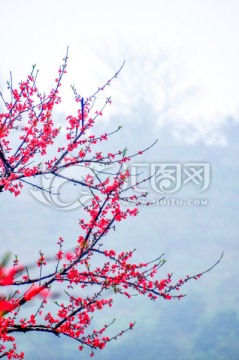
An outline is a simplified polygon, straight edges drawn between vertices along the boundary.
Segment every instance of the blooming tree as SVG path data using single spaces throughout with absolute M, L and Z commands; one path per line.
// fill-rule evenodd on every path
M 21 264 L 17 256 L 10 267 L 7 255 L 0 264 L 0 285 L 3 291 L 0 296 L 0 358 L 23 359 L 25 353 L 17 351 L 14 333 L 43 332 L 66 336 L 76 340 L 80 349 L 89 348 L 91 357 L 96 349 L 103 349 L 107 343 L 133 328 L 135 323 L 129 323 L 128 327 L 110 337 L 107 330 L 115 321 L 103 325 L 99 328 L 94 328 L 93 314 L 113 305 L 113 297 L 120 294 L 130 299 L 135 294 L 148 296 L 152 301 L 161 298 L 168 300 L 184 297 L 180 290 L 187 281 L 198 278 L 213 267 L 202 273 L 173 281 L 171 273 L 162 279 L 158 279 L 158 273 L 165 261 L 162 256 L 149 262 L 137 263 L 133 260 L 134 251 L 116 252 L 113 248 L 107 249 L 103 240 L 122 221 L 128 217 L 137 216 L 141 198 L 147 194 L 135 195 L 133 186 L 129 184 L 130 172 L 126 166 L 132 158 L 143 153 L 151 147 L 141 149 L 136 153 L 128 154 L 126 149 L 109 152 L 97 151 L 99 146 L 118 132 L 120 128 L 110 133 L 94 134 L 94 126 L 102 115 L 105 107 L 111 104 L 111 98 L 107 98 L 102 108 L 97 111 L 94 110 L 95 101 L 99 93 L 116 78 L 120 70 L 91 96 L 85 99 L 79 95 L 75 87 L 71 86 L 77 109 L 76 113 L 66 116 L 64 125 L 61 129 L 53 120 L 55 107 L 62 101 L 59 92 L 63 76 L 66 72 L 68 57 L 68 52 L 59 69 L 54 88 L 48 94 L 40 93 L 36 83 L 38 72 L 34 66 L 25 81 L 21 81 L 18 87 L 14 87 L 12 77 L 7 84 L 9 99 L 1 93 L 2 109 L 0 115 L 0 192 L 7 191 L 18 197 L 24 184 L 28 184 L 44 192 L 56 195 L 54 188 L 47 188 L 37 182 L 37 178 L 44 176 L 58 177 L 89 190 L 90 197 L 87 202 L 81 204 L 82 216 L 79 220 L 79 235 L 76 240 L 74 249 L 69 250 L 62 237 L 57 240 L 58 249 L 54 258 L 47 257 L 41 252 L 36 264 Z M 61 171 L 73 167 L 77 169 L 77 176 L 73 178 Z M 27 305 L 30 301 L 36 309 L 29 314 Z M 46 271 L 49 263 L 54 264 L 53 270 Z M 54 295 L 55 288 L 59 294 L 56 302 Z M 87 174 L 82 177 L 82 169 L 87 170 Z M 110 299 L 107 295 L 110 290 L 113 295 Z M 56 143 L 60 137 L 60 146 Z M 111 171 L 106 170 L 110 166 Z

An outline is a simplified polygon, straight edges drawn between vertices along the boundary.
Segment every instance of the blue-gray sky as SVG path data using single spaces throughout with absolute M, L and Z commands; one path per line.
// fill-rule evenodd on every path
M 154 74 L 146 73 L 152 62 L 159 68 L 164 54 L 167 58 L 167 63 L 170 68 L 170 77 L 178 79 L 181 88 L 196 87 L 192 105 L 182 109 L 181 115 L 186 123 L 193 123 L 202 134 L 209 128 L 214 128 L 228 114 L 238 118 L 238 108 L 239 76 L 238 72 L 239 46 L 236 40 L 239 32 L 238 18 L 239 6 L 237 0 L 223 1 L 210 0 L 201 2 L 188 0 L 176 1 L 129 1 L 113 2 L 108 0 L 98 1 L 55 0 L 47 1 L 1 1 L 1 51 L 2 55 L 0 69 L 3 82 L 11 69 L 16 79 L 25 75 L 29 70 L 31 65 L 37 63 L 41 71 L 40 79 L 44 85 L 48 84 L 68 45 L 70 49 L 69 81 L 76 82 L 81 89 L 90 91 L 97 81 L 101 80 L 110 75 L 107 62 L 112 61 L 110 70 L 114 71 L 125 58 L 126 64 L 123 76 L 127 77 L 129 82 L 135 78 L 134 69 L 141 71 L 141 77 L 144 77 L 144 84 L 140 83 L 141 78 L 134 84 L 135 88 L 131 88 L 131 97 L 140 87 L 147 86 L 147 92 L 153 96 Z M 122 97 L 125 90 L 119 80 L 117 96 Z M 146 64 L 142 63 L 142 55 Z M 133 68 L 129 68 L 133 60 Z M 162 83 L 168 79 L 161 79 Z

